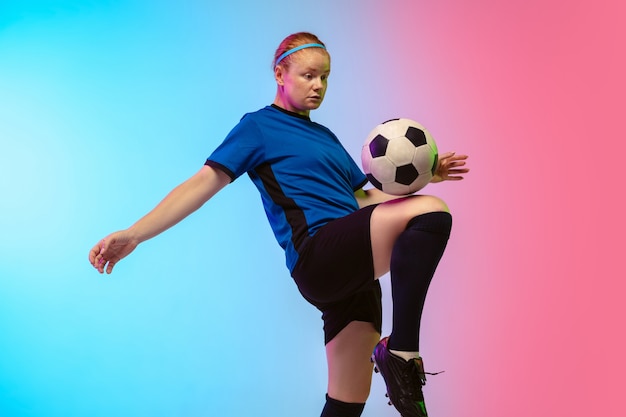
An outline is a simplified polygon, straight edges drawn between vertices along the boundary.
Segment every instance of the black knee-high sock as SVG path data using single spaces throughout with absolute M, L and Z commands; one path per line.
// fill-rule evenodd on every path
M 402 351 L 419 351 L 419 332 L 422 313 L 427 291 L 436 268 L 444 252 L 450 233 L 452 221 L 451 215 L 446 212 L 433 212 L 417 216 L 410 221 L 405 231 L 399 236 L 394 245 L 392 252 L 390 268 L 393 305 L 393 327 L 388 343 L 390 349 Z
M 326 395 L 326 403 L 324 408 L 320 417 L 360 417 L 364 409 L 365 404 L 359 403 L 346 403 L 332 398 Z

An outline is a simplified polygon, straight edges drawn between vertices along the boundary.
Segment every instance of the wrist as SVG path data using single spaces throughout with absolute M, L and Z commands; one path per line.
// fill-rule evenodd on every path
M 128 241 L 138 244 L 150 238 L 151 237 L 144 232 L 143 233 L 140 226 L 139 228 L 137 224 L 135 224 L 125 230 L 125 233 L 127 237 Z

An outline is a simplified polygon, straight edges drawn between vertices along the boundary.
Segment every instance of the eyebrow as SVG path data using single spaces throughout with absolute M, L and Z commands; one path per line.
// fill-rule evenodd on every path
M 319 70 L 315 68 L 309 67 L 308 67 L 304 69 L 304 71 L 311 72 L 315 72 L 330 73 L 331 70 L 330 69 L 323 71 L 324 70 Z

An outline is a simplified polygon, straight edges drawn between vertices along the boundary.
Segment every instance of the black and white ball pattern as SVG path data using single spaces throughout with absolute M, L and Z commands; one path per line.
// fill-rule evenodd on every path
M 433 177 L 438 161 L 438 152 L 436 144 L 430 133 L 419 123 L 409 119 L 400 118 L 390 120 L 375 127 L 368 136 L 362 148 L 362 167 L 370 182 L 377 188 L 387 193 L 395 195 L 406 195 L 414 193 L 427 185 Z

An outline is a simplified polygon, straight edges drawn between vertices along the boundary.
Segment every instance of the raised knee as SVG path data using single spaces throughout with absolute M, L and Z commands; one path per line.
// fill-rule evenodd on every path
M 449 213 L 450 211 L 446 203 L 440 198 L 435 196 L 426 195 L 424 196 L 419 196 L 420 202 L 420 206 L 419 214 L 427 213 L 432 212 L 445 212 Z
M 416 216 L 408 222 L 407 229 L 409 228 L 418 230 L 427 231 L 444 235 L 449 237 L 452 225 L 452 217 L 448 211 L 439 210 L 439 211 L 428 212 Z

